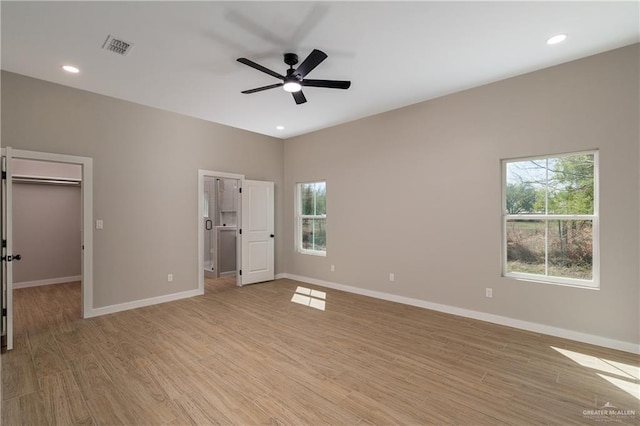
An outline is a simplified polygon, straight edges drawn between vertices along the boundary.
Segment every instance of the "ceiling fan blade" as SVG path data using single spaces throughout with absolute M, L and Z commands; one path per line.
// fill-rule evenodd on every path
M 300 91 L 296 92 L 292 92 L 293 97 L 297 105 L 307 102 L 306 98 L 302 92 L 303 91 Z
M 314 69 L 322 62 L 327 58 L 327 55 L 323 52 L 315 48 L 300 65 L 294 73 L 298 78 L 303 78 Z
M 248 59 L 244 58 L 238 58 L 237 61 L 258 70 L 270 75 L 276 78 L 283 80 L 285 79 L 285 77 L 275 72 Z
M 283 86 L 284 83 L 276 83 L 278 84 L 274 84 L 257 88 L 243 91 L 241 93 L 245 94 L 249 94 L 258 92 L 266 90 Z
M 302 86 L 315 87 L 329 88 L 338 89 L 348 89 L 352 83 L 350 81 L 328 80 L 320 80 L 304 79 L 301 83 Z

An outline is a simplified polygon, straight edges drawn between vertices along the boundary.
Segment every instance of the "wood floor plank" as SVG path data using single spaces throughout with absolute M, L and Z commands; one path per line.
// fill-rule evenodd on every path
M 177 407 L 178 412 L 175 424 L 186 425 L 184 424 L 199 425 L 214 425 L 229 424 L 233 423 L 234 416 L 230 409 L 221 411 L 220 407 L 210 403 L 201 395 L 197 394 L 190 394 L 188 395 L 182 395 L 173 400 L 173 404 Z
M 68 361 L 83 357 L 91 354 L 92 350 L 90 345 L 93 339 L 87 339 L 78 327 L 66 332 L 55 333 L 54 337 L 62 356 L 65 361 Z
M 34 392 L 8 400 L 3 402 L 2 419 L 2 425 L 22 425 L 26 426 L 41 425 L 47 424 L 48 422 L 41 394 L 38 392 Z
M 118 392 L 127 403 L 130 412 L 140 421 L 146 421 L 152 424 L 158 424 L 175 417 L 175 413 L 170 405 L 168 396 L 156 379 L 143 368 L 136 364 L 134 358 L 111 351 L 101 351 L 94 354 L 98 363 L 104 370 L 115 386 Z
M 29 333 L 29 338 L 31 349 L 31 354 L 36 372 L 37 376 L 40 377 L 67 370 L 68 368 L 62 352 L 54 335 L 50 329 L 38 332 L 34 331 Z
M 50 424 L 69 425 L 84 425 L 95 424 L 90 414 L 83 397 L 71 371 L 67 370 L 66 371 L 44 376 L 40 378 L 40 383 L 45 412 Z
M 15 354 L 10 353 L 2 355 L 2 396 L 5 400 L 18 397 L 35 392 L 39 389 L 36 371 L 33 361 L 30 354 Z
M 128 404 L 123 395 L 110 379 L 93 354 L 78 358 L 69 363 L 72 372 L 81 392 L 85 399 L 89 410 L 93 418 L 97 424 L 133 424 L 138 420 L 135 415 L 130 412 Z
M 15 292 L 16 328 L 15 350 L 2 355 L 3 424 L 129 424 L 226 424 L 348 424 L 352 425 L 457 424 L 489 425 L 504 424 L 577 424 L 594 423 L 583 413 L 612 405 L 618 410 L 636 410 L 633 416 L 598 419 L 625 424 L 640 423 L 639 399 L 629 392 L 640 387 L 640 356 L 554 337 L 305 284 L 286 279 L 243 287 L 235 287 L 235 278 L 205 281 L 205 295 L 80 321 L 79 283 L 22 289 Z M 299 286 L 325 292 L 325 311 L 290 302 Z

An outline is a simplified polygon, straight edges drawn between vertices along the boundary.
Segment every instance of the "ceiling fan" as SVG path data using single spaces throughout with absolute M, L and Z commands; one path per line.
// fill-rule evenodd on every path
M 293 53 L 284 53 L 284 61 L 289 67 L 284 76 L 245 58 L 238 58 L 237 61 L 281 80 L 283 82 L 248 90 L 242 91 L 243 94 L 250 94 L 274 88 L 281 87 L 286 91 L 292 93 L 294 99 L 297 105 L 307 102 L 305 97 L 301 90 L 304 87 L 314 87 L 340 89 L 347 89 L 351 86 L 351 81 L 305 79 L 305 76 L 308 74 L 327 58 L 326 54 L 320 50 L 314 49 L 300 65 L 295 69 L 292 67 L 298 63 L 298 56 Z

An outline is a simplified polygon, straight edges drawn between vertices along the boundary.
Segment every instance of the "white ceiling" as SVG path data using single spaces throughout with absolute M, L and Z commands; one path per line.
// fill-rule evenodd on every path
M 2 69 L 283 139 L 305 133 L 638 42 L 640 38 L 639 2 L 204 2 L 51 2 L 1 1 Z M 237 57 L 246 57 L 284 75 L 287 66 L 282 61 L 283 52 L 296 52 L 302 59 L 315 48 L 325 51 L 329 57 L 308 76 L 313 79 L 343 79 L 353 81 L 350 90 L 304 88 L 308 103 L 297 106 L 290 95 L 279 88 L 244 96 L 240 91 L 279 82 L 272 77 L 236 62 Z M 123 57 L 100 48 L 109 34 L 134 43 L 131 53 Z M 564 43 L 549 47 L 544 41 L 551 35 L 563 32 L 570 36 Z M 68 62 L 82 69 L 78 75 L 67 74 L 59 68 Z

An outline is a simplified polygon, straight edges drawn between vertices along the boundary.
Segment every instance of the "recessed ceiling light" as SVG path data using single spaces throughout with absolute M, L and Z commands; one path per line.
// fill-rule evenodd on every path
M 554 45 L 562 42 L 566 40 L 567 36 L 567 34 L 556 34 L 558 35 L 551 36 L 551 37 L 547 39 L 547 44 L 550 45 Z
M 62 68 L 64 71 L 75 74 L 78 73 L 79 73 L 79 69 L 76 67 L 69 65 L 63 65 Z
M 279 130 L 283 130 L 286 128 L 284 127 L 285 126 L 280 125 L 276 126 L 276 129 Z

